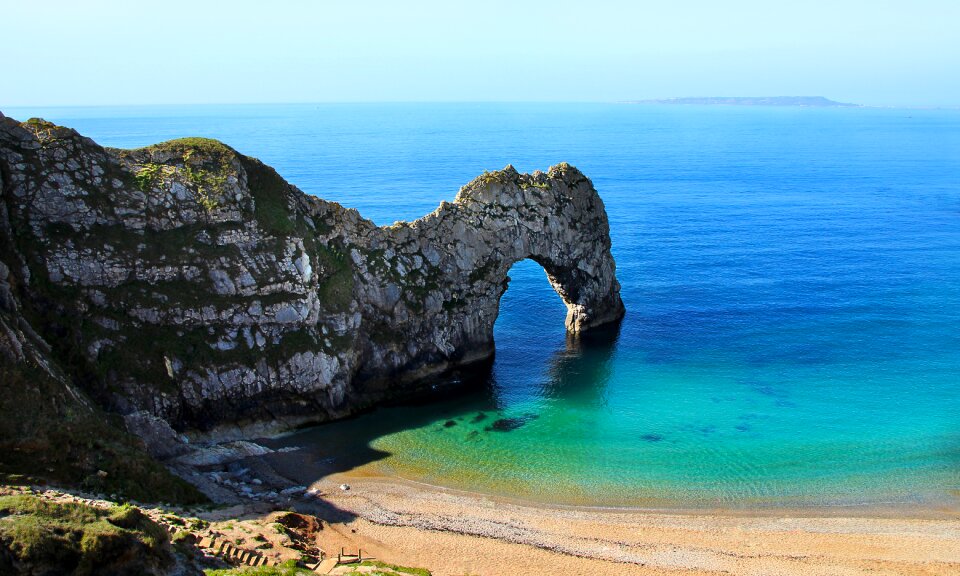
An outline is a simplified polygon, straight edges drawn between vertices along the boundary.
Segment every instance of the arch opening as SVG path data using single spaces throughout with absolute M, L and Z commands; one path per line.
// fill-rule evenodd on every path
M 540 262 L 532 257 L 516 261 L 507 272 L 507 286 L 499 298 L 499 313 L 494 325 L 495 358 L 492 367 L 492 389 L 498 405 L 539 403 L 569 396 L 599 401 L 610 376 L 608 368 L 619 335 L 620 323 L 614 323 L 582 333 L 571 333 L 561 319 L 567 316 L 571 307 L 565 300 L 556 280 Z
M 564 322 L 567 308 L 560 295 L 552 285 L 544 268 L 531 257 L 515 262 L 507 271 L 505 287 L 498 300 L 498 313 L 493 330 L 495 354 L 492 369 L 492 389 L 499 405 L 504 406 L 540 399 L 544 396 L 544 390 L 550 386 L 550 372 L 557 357 L 565 352 L 567 333 Z
M 562 343 L 566 331 L 561 320 L 567 313 L 567 306 L 562 296 L 551 282 L 547 271 L 541 264 L 532 258 L 526 258 L 514 263 L 508 270 L 506 278 L 506 287 L 499 297 L 497 318 L 494 325 L 494 339 L 498 342 L 502 339 L 540 337 L 555 338 Z

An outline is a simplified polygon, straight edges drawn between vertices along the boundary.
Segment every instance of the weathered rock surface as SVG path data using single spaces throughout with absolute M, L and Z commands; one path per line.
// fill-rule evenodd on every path
M 561 163 L 545 173 L 519 174 L 511 167 L 482 175 L 462 188 L 454 201 L 417 220 L 379 228 L 353 210 L 302 193 L 260 162 L 213 140 L 186 139 L 135 150 L 106 149 L 70 130 L 37 120 L 21 123 L 0 115 L 0 151 L 2 260 L 20 280 L 15 290 L 57 359 L 90 394 L 126 418 L 131 430 L 162 439 L 176 434 L 150 418 L 160 418 L 177 430 L 208 430 L 218 425 L 322 420 L 349 414 L 374 402 L 414 391 L 422 377 L 492 355 L 493 329 L 511 265 L 528 257 L 540 263 L 568 308 L 566 327 L 573 334 L 623 316 L 604 205 L 588 179 L 573 167 Z
M 48 342 L 58 343 L 59 334 L 53 331 L 49 342 L 40 335 L 34 323 L 40 317 L 23 298 L 31 291 L 30 269 L 11 243 L 15 231 L 9 227 L 5 202 L 0 202 L 0 483 L 40 478 L 107 494 L 121 494 L 129 498 L 189 503 L 206 500 L 196 489 L 173 475 L 145 452 L 143 442 L 119 429 L 117 416 L 103 412 L 78 384 L 78 379 L 57 356 L 70 363 L 69 349 L 59 350 Z M 143 411 L 131 416 L 156 430 L 168 431 L 168 437 L 154 443 L 158 448 L 174 437 L 168 456 L 182 451 L 185 447 L 166 422 Z M 7 171 L 0 163 L 0 189 L 6 191 Z M 4 546 L 0 542 L 0 556 L 4 555 Z M 3 562 L 0 558 L 0 573 L 4 573 Z

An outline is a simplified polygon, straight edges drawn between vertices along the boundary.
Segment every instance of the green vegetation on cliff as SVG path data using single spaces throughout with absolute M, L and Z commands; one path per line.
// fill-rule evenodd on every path
M 255 217 L 260 227 L 265 231 L 276 236 L 285 236 L 293 233 L 296 227 L 295 222 L 291 217 L 291 210 L 289 202 L 289 186 L 284 179 L 271 168 L 252 158 L 243 158 L 241 162 L 247 174 L 249 190 L 255 201 Z
M 206 498 L 191 485 L 172 474 L 143 450 L 138 439 L 124 432 L 119 417 L 104 413 L 78 392 L 53 379 L 41 369 L 24 364 L 12 364 L 0 357 L 0 436 L 0 480 L 10 484 L 46 481 L 78 486 L 90 491 L 141 501 L 191 503 L 205 502 Z
M 116 506 L 108 509 L 98 508 L 81 504 L 49 502 L 30 495 L 0 496 L 0 573 L 59 574 L 82 576 L 108 573 L 117 574 L 161 574 L 174 563 L 166 531 L 137 509 L 129 506 Z

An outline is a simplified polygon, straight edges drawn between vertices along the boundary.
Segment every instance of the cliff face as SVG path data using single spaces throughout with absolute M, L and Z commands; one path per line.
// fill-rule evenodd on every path
M 0 151 L 2 260 L 21 279 L 16 289 L 36 328 L 53 347 L 50 353 L 93 396 L 134 423 L 202 430 L 224 424 L 278 420 L 285 424 L 343 416 L 379 400 L 411 392 L 421 377 L 491 355 L 493 327 L 511 264 L 529 257 L 541 264 L 568 308 L 566 328 L 575 333 L 623 316 L 604 206 L 587 177 L 564 163 L 545 173 L 519 174 L 512 168 L 482 175 L 461 189 L 455 201 L 418 220 L 380 228 L 350 209 L 302 193 L 260 162 L 213 140 L 186 139 L 135 150 L 106 149 L 70 130 L 37 120 L 22 123 L 0 116 Z
M 108 494 L 116 494 L 135 499 L 188 503 L 202 502 L 206 498 L 184 481 L 174 476 L 146 453 L 144 443 L 122 431 L 123 425 L 118 416 L 103 412 L 75 382 L 74 378 L 57 359 L 55 349 L 39 335 L 31 321 L 36 317 L 22 301 L 20 296 L 28 286 L 29 272 L 7 241 L 12 231 L 7 225 L 5 204 L 0 204 L 0 483 L 30 481 L 39 478 L 65 483 Z M 157 420 L 171 444 L 182 446 L 166 424 Z M 162 439 L 156 434 L 153 439 L 158 447 L 163 445 Z M 0 174 L 0 187 L 6 174 L 4 169 Z M 154 454 L 163 455 L 162 448 Z M 12 269 L 7 262 L 16 264 Z

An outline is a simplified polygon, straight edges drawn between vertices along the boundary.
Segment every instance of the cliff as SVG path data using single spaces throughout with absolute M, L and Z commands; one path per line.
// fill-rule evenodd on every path
M 124 425 L 119 416 L 103 412 L 76 383 L 73 377 L 55 357 L 57 351 L 33 328 L 33 320 L 38 317 L 22 304 L 20 296 L 29 287 L 30 273 L 7 241 L 12 231 L 6 218 L 6 204 L 0 204 L 0 348 L 0 484 L 32 483 L 42 479 L 63 483 L 106 494 L 116 494 L 141 500 L 191 503 L 204 501 L 205 497 L 192 486 L 172 475 L 145 452 L 144 444 L 123 431 Z M 6 176 L 4 165 L 0 163 L 0 176 Z M 12 270 L 6 262 L 18 264 Z M 0 557 L 5 552 L 0 544 Z
M 491 356 L 494 350 L 493 328 L 511 264 L 528 257 L 541 264 L 567 307 L 566 328 L 573 334 L 623 316 L 604 205 L 588 179 L 573 167 L 561 163 L 545 173 L 519 174 L 511 167 L 482 175 L 462 188 L 454 200 L 421 219 L 380 228 L 354 211 L 300 192 L 269 167 L 214 140 L 183 139 L 134 150 L 107 149 L 71 130 L 38 120 L 21 123 L 0 115 L 0 257 L 10 293 L 4 325 L 26 326 L 45 347 L 30 365 L 56 364 L 66 387 L 77 387 L 111 412 L 124 415 L 129 428 L 153 441 L 155 452 L 178 436 L 170 429 L 200 431 L 266 422 L 280 428 L 347 415 L 379 401 L 416 392 L 426 376 Z

